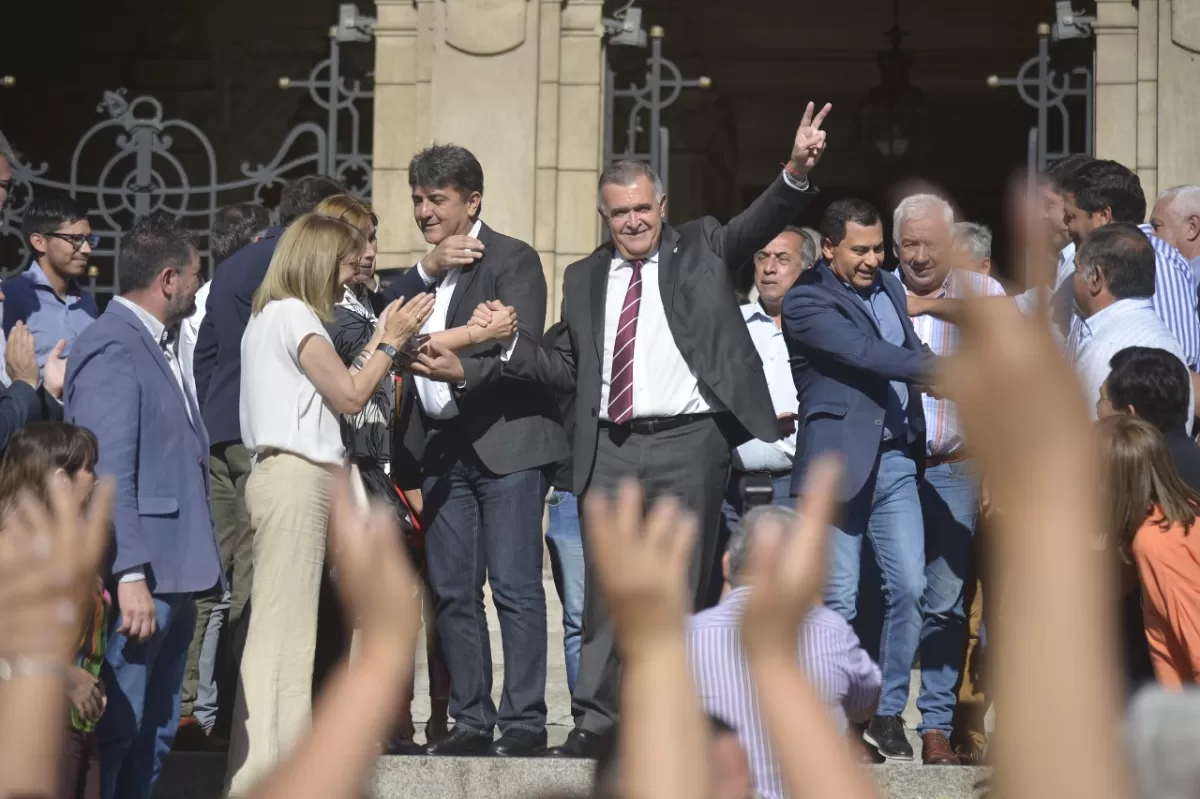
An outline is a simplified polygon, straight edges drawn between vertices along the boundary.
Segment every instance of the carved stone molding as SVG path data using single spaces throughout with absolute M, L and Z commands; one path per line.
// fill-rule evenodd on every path
M 451 46 L 470 55 L 485 56 L 495 55 L 515 49 L 526 40 L 526 19 L 528 0 L 445 0 L 445 41 Z
M 1171 29 L 1172 41 L 1179 46 L 1193 52 L 1200 53 L 1200 0 L 1171 0 Z

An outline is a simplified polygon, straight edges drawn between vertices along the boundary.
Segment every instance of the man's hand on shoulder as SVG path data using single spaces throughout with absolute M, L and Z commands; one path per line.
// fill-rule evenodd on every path
M 447 268 L 472 264 L 482 257 L 484 249 L 482 242 L 468 235 L 456 235 L 448 237 L 441 242 L 426 256 L 422 259 L 420 264 L 424 272 L 431 277 L 437 277 Z
M 826 146 L 826 131 L 821 129 L 821 125 L 832 108 L 831 104 L 826 103 L 822 109 L 814 116 L 814 104 L 810 101 L 807 105 L 795 138 L 792 152 L 787 168 L 788 173 L 800 180 L 806 180 L 809 173 L 819 161 Z

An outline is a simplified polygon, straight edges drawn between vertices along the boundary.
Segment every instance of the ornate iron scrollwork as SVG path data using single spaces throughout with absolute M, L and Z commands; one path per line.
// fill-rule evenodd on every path
M 338 24 L 330 28 L 330 55 L 315 66 L 306 79 L 279 79 L 280 89 L 307 89 L 314 103 L 328 114 L 324 126 L 309 121 L 297 125 L 287 133 L 273 158 L 265 163 L 240 165 L 241 178 L 219 182 L 217 158 L 208 136 L 191 121 L 167 118 L 160 100 L 148 95 L 131 96 L 125 88 L 104 92 L 96 111 L 107 117 L 90 128 L 77 142 L 66 182 L 50 178 L 48 164 L 12 163 L 15 184 L 9 204 L 0 215 L 0 238 L 14 238 L 21 243 L 22 262 L 12 265 L 23 270 L 29 256 L 20 235 L 21 220 L 32 198 L 40 191 L 66 192 L 92 209 L 93 232 L 101 236 L 89 267 L 90 289 L 102 295 L 116 293 L 116 254 L 124 229 L 137 216 L 162 210 L 178 216 L 196 231 L 209 275 L 214 267 L 208 247 L 208 234 L 218 209 L 230 201 L 263 201 L 265 192 L 298 175 L 316 173 L 336 176 L 355 195 L 370 198 L 372 165 L 369 143 L 363 143 L 358 102 L 371 99 L 374 91 L 357 80 L 347 83 L 341 72 L 340 43 L 371 41 L 374 19 L 360 16 L 352 3 L 342 5 Z M 346 150 L 340 149 L 339 128 L 349 119 L 349 142 Z M 107 158 L 101 147 L 113 148 Z

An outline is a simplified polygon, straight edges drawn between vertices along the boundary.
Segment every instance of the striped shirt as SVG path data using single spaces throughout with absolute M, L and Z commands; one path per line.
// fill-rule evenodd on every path
M 749 760 L 756 790 L 764 799 L 782 799 L 787 796 L 779 767 L 770 746 L 740 639 L 740 623 L 751 588 L 744 587 L 731 590 L 717 606 L 689 617 L 687 628 L 687 644 L 695 685 L 705 711 L 734 727 Z M 839 731 L 846 733 L 849 717 L 861 718 L 874 710 L 881 686 L 881 673 L 862 648 L 850 625 L 832 610 L 819 606 L 810 609 L 799 639 L 799 658 L 818 695 L 823 699 Z
M 1151 300 L 1154 311 L 1180 344 L 1185 365 L 1192 371 L 1200 370 L 1200 317 L 1197 312 L 1197 277 L 1188 261 L 1173 247 L 1153 234 L 1151 226 L 1144 224 L 1139 227 L 1152 244 L 1156 256 L 1155 290 Z M 1073 359 L 1080 344 L 1083 321 L 1077 314 L 1073 317 L 1068 343 L 1068 350 Z
M 933 456 L 947 456 L 958 450 L 963 444 L 953 401 L 935 398 L 924 392 L 922 400 L 927 432 L 927 454 Z M 974 296 L 1005 296 L 1006 292 L 999 282 L 986 275 L 959 269 L 952 269 L 942 287 L 932 297 L 937 298 L 963 299 Z M 912 317 L 912 323 L 917 336 L 937 356 L 951 355 L 958 347 L 959 331 L 956 325 L 929 315 Z

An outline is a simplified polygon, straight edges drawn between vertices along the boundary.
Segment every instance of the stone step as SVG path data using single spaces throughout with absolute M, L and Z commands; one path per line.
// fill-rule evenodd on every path
M 537 799 L 547 796 L 588 796 L 593 765 L 590 761 L 537 759 L 382 757 L 378 762 L 370 795 L 376 799 Z M 888 764 L 868 767 L 880 790 L 881 796 L 891 799 L 974 799 L 979 784 L 989 776 L 989 769 Z M 167 759 L 153 799 L 219 799 L 224 771 L 224 756 L 219 754 L 173 753 Z

